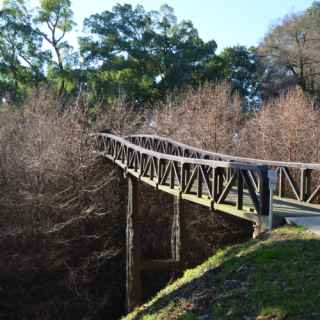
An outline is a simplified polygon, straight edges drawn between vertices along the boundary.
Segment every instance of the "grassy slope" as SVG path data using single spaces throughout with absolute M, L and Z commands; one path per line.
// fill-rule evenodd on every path
M 235 246 L 219 252 L 195 269 L 187 270 L 181 278 L 163 290 L 150 302 L 138 308 L 123 319 L 164 320 L 176 319 L 185 320 L 230 319 L 242 319 L 246 320 L 255 319 L 263 320 L 280 319 L 320 319 L 320 237 L 297 227 L 284 227 L 244 244 Z

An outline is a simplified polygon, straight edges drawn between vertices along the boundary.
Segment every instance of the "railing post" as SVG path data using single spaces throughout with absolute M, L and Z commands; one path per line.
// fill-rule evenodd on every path
M 161 158 L 159 158 L 158 161 L 158 170 L 157 174 L 158 178 L 157 181 L 157 185 L 159 186 L 161 182 L 163 174 L 163 162 Z
M 268 167 L 266 166 L 261 166 L 260 169 L 260 182 L 261 180 L 260 187 L 260 210 L 259 214 L 263 216 L 268 216 L 269 214 L 269 197 L 270 189 L 269 191 L 268 171 Z
M 184 192 L 186 185 L 186 167 L 185 169 L 186 164 L 182 162 L 181 165 L 181 192 Z
M 190 164 L 188 163 L 184 163 L 183 168 L 184 185 L 184 187 L 183 192 L 184 190 L 185 189 L 190 178 L 191 172 Z
M 212 169 L 212 197 L 215 204 L 217 202 L 219 193 L 218 188 L 218 168 L 214 167 Z
M 241 170 L 239 169 L 237 173 L 237 207 L 238 210 L 242 210 L 243 208 L 243 190 L 244 186 L 243 182 L 243 178 L 241 174 Z
M 304 202 L 307 199 L 310 192 L 311 178 L 311 170 L 309 169 L 303 168 L 301 169 L 300 178 L 300 201 Z
M 201 198 L 202 197 L 203 189 L 203 178 L 201 172 L 201 165 L 198 165 L 197 170 L 196 168 L 197 172 L 197 197 Z
M 127 215 L 126 238 L 126 298 L 127 310 L 128 312 L 132 311 L 134 307 L 138 305 L 142 302 L 141 283 L 141 274 L 140 251 L 139 226 L 138 223 L 138 181 L 133 177 L 129 175 L 128 178 L 128 196 Z
M 279 167 L 279 173 L 278 190 L 278 195 L 281 199 L 284 195 L 285 189 L 285 178 L 283 172 L 283 168 L 281 167 Z

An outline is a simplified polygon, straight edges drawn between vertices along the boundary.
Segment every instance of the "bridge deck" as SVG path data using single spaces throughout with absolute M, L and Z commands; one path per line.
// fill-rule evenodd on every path
M 280 221 L 287 217 L 320 217 L 320 205 L 315 204 L 311 204 L 290 199 L 279 198 L 278 196 L 273 196 L 273 215 L 276 220 Z M 251 199 L 246 191 L 244 191 L 244 209 L 250 210 L 253 206 Z M 236 191 L 234 190 L 227 199 L 235 204 L 236 201 Z

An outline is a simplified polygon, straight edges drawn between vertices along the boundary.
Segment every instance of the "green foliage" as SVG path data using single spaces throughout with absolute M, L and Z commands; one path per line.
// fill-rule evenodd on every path
M 276 95 L 280 90 L 297 85 L 306 93 L 319 97 L 320 96 L 319 59 L 319 47 L 320 41 L 318 36 L 320 24 L 320 2 L 315 1 L 312 6 L 305 11 L 298 14 L 293 14 L 286 17 L 277 25 L 270 30 L 259 47 L 259 51 L 266 66 L 266 73 L 264 76 L 263 89 L 263 93 L 265 97 Z
M 259 100 L 260 79 L 263 71 L 263 67 L 261 63 L 255 48 L 247 48 L 243 46 L 237 46 L 233 47 L 227 48 L 220 54 L 220 57 L 224 63 L 222 70 L 225 79 L 230 81 L 234 89 L 244 97 L 248 99 L 249 104 L 259 103 L 258 98 Z
M 40 7 L 38 11 L 38 15 L 36 19 L 39 22 L 43 23 L 47 23 L 49 29 L 56 29 L 64 33 L 72 30 L 74 23 L 72 19 L 73 15 L 71 8 L 71 0 L 40 0 Z
M 198 317 L 193 314 L 194 313 L 188 312 L 178 318 L 178 320 L 198 320 Z
M 60 95 L 72 92 L 76 85 L 76 81 L 73 81 L 74 79 L 72 75 L 72 69 L 78 62 L 77 54 L 72 52 L 72 47 L 65 40 L 66 34 L 71 31 L 75 23 L 73 20 L 73 12 L 71 9 L 71 0 L 41 0 L 34 22 L 42 28 L 40 32 L 41 36 L 48 42 L 55 54 L 56 60 L 51 60 L 48 67 L 49 71 L 48 77 L 57 88 Z
M 320 98 L 319 40 L 318 33 L 320 26 L 320 2 L 316 1 L 304 12 L 286 17 L 283 21 L 270 30 L 258 48 L 247 48 L 240 45 L 224 49 L 218 56 L 216 53 L 217 45 L 215 41 L 203 41 L 191 21 L 178 21 L 173 8 L 164 4 L 159 10 L 146 11 L 142 5 L 118 4 L 109 10 L 89 16 L 84 21 L 85 36 L 79 38 L 79 51 L 74 50 L 65 36 L 74 29 L 75 24 L 70 0 L 40 0 L 38 7 L 32 9 L 28 7 L 24 0 L 5 0 L 3 8 L 0 12 L 0 98 L 6 97 L 14 101 L 22 100 L 26 93 L 35 89 L 45 83 L 56 89 L 58 94 L 67 97 L 78 94 L 80 90 L 85 90 L 92 104 L 115 101 L 119 96 L 125 97 L 137 106 L 142 108 L 146 105 L 162 99 L 172 93 L 181 91 L 186 87 L 197 87 L 206 82 L 230 81 L 233 89 L 244 99 L 243 107 L 247 110 L 260 106 L 263 99 L 279 94 L 279 90 L 298 84 L 305 92 Z M 44 41 L 50 46 L 50 50 L 45 50 L 43 45 Z
M 44 78 L 44 64 L 49 56 L 48 52 L 42 50 L 42 39 L 39 35 L 38 31 L 32 24 L 32 20 L 24 1 L 6 0 L 0 13 L 0 86 L 2 89 L 0 93 L 0 97 L 5 97 L 15 102 L 19 100 L 25 91 L 26 87 L 32 85 L 37 86 Z
M 161 7 L 160 11 L 146 12 L 142 6 L 133 7 L 128 4 L 123 5 L 117 4 L 112 10 L 97 14 L 85 19 L 84 25 L 87 32 L 92 34 L 79 39 L 81 54 L 87 67 L 94 72 L 98 72 L 99 76 L 95 77 L 94 82 L 89 81 L 89 87 L 110 87 L 109 80 L 104 77 L 106 69 L 113 75 L 112 87 L 122 94 L 142 103 L 165 96 L 167 92 L 188 85 L 197 85 L 205 62 L 215 55 L 216 43 L 212 41 L 206 43 L 201 40 L 196 29 L 190 21 L 183 21 L 177 24 L 177 19 L 172 8 L 166 5 Z

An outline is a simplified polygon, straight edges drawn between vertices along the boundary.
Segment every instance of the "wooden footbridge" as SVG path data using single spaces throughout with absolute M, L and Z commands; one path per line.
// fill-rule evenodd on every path
M 97 155 L 107 158 L 122 169 L 128 181 L 127 234 L 127 301 L 128 311 L 141 302 L 141 293 L 140 274 L 141 270 L 152 268 L 156 269 L 175 265 L 180 262 L 180 257 L 182 225 L 181 205 L 183 200 L 192 202 L 209 208 L 209 209 L 232 215 L 252 222 L 257 233 L 261 232 L 269 227 L 270 186 L 269 185 L 268 170 L 274 170 L 278 176 L 273 205 L 273 223 L 279 223 L 287 216 L 312 216 L 320 214 L 319 196 L 320 192 L 320 164 L 269 161 L 232 156 L 206 151 L 176 142 L 170 139 L 151 135 L 134 135 L 122 138 L 111 134 L 101 133 L 94 135 Z M 175 209 L 173 214 L 172 259 L 163 261 L 140 261 L 138 237 L 136 231 L 135 218 L 138 210 L 137 191 L 139 181 L 148 184 L 160 192 L 165 192 L 171 194 L 175 197 Z

